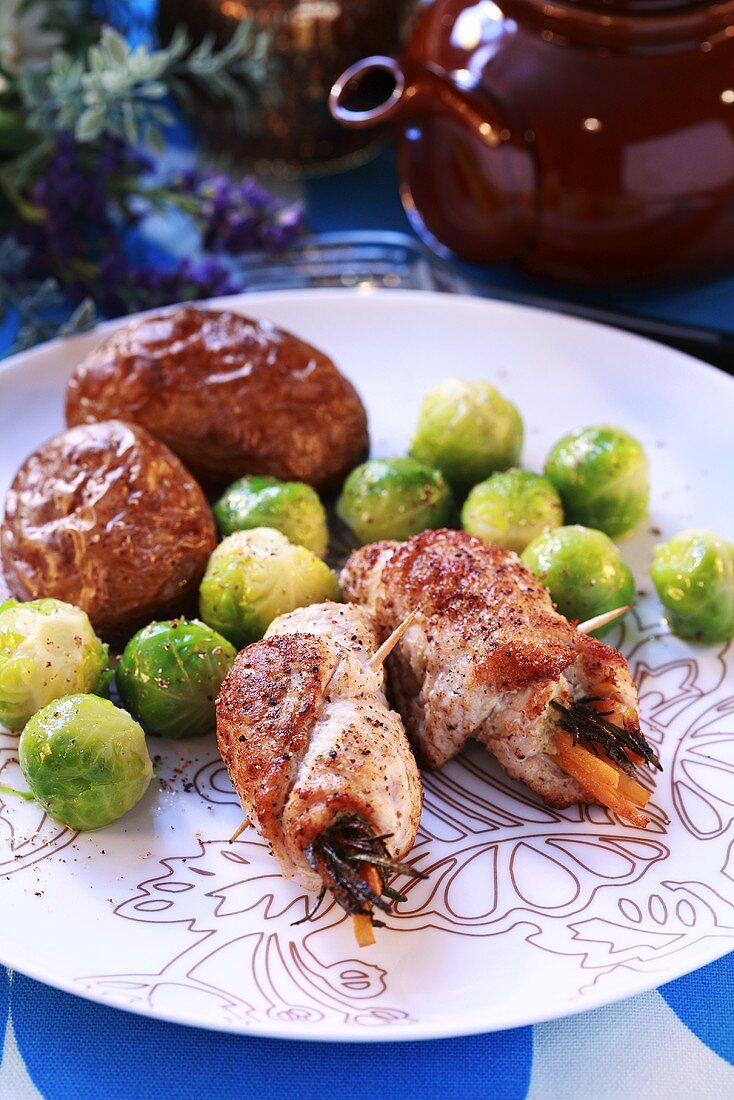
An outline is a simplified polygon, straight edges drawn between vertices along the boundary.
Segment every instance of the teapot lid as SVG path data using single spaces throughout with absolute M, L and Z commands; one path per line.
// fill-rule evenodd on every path
M 617 45 L 627 50 L 633 47 L 645 48 L 649 44 L 701 41 L 722 31 L 728 37 L 734 22 L 734 0 L 498 0 L 506 14 L 512 18 L 527 20 L 541 26 L 546 31 L 572 35 L 575 41 L 608 48 Z
M 623 14 L 625 13 L 653 15 L 681 9 L 695 9 L 706 5 L 707 0 L 566 0 L 570 5 L 600 11 Z

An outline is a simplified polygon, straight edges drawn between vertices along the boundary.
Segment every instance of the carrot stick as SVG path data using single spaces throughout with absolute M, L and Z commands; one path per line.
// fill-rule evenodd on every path
M 375 936 L 370 914 L 357 913 L 352 915 L 353 928 L 356 941 L 359 947 L 366 947 L 375 944 Z
M 375 942 L 374 930 L 370 913 L 355 913 L 352 917 L 354 936 L 359 947 L 372 946 Z M 362 868 L 362 876 L 369 887 L 378 895 L 382 892 L 382 883 L 379 873 L 375 867 L 367 865 Z
M 579 782 L 582 772 L 587 779 L 600 781 L 604 784 L 608 783 L 621 796 L 640 806 L 645 806 L 650 798 L 650 793 L 644 786 L 628 775 L 614 762 L 601 760 L 582 746 L 565 743 L 557 757 L 559 763 L 569 761 L 578 773 Z M 617 774 L 617 781 L 610 774 L 610 769 Z M 562 763 L 561 766 L 570 773 L 570 769 Z
M 636 826 L 644 828 L 649 823 L 649 819 L 635 804 L 630 796 L 631 790 L 641 786 L 611 765 L 601 760 L 580 745 L 574 745 L 571 736 L 563 731 L 556 731 L 556 759 L 560 767 L 579 782 L 589 796 L 599 803 L 611 809 Z
M 592 782 L 598 787 L 606 787 L 613 791 L 618 788 L 620 773 L 609 764 L 603 761 L 578 744 L 574 745 L 571 736 L 566 733 L 560 735 L 556 733 L 556 739 L 557 753 L 556 758 L 563 768 L 582 782 Z
M 619 782 L 618 790 L 620 794 L 636 804 L 642 807 L 646 805 L 650 798 L 650 792 L 643 786 L 635 780 L 625 774 L 621 774 Z

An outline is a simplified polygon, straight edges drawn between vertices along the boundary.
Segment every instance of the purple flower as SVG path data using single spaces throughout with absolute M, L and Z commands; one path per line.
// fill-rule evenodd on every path
M 57 135 L 55 150 L 41 170 L 31 191 L 31 201 L 43 213 L 39 228 L 43 241 L 36 242 L 38 251 L 42 245 L 53 265 L 62 268 L 105 248 L 106 242 L 117 234 L 122 226 L 135 225 L 140 216 L 130 200 L 133 182 L 153 168 L 151 160 L 119 139 L 109 138 L 101 148 L 78 145 L 71 134 Z
M 106 313 L 113 315 L 146 308 L 155 308 L 179 302 L 234 293 L 244 288 L 231 278 L 229 271 L 217 261 L 209 259 L 196 263 L 186 259 L 170 265 L 158 263 L 137 264 L 127 258 L 120 249 L 114 249 L 100 261 L 98 304 Z
M 208 250 L 235 254 L 258 249 L 278 253 L 289 247 L 305 230 L 303 205 L 299 202 L 289 204 L 271 195 L 253 177 L 246 177 L 238 182 L 220 174 L 188 172 L 181 174 L 176 182 L 178 188 L 182 193 L 192 195 L 198 202 L 200 207 L 198 216 L 204 247 Z
M 181 195 L 193 199 L 193 213 L 206 251 L 235 254 L 256 250 L 273 253 L 285 250 L 304 232 L 303 204 L 286 202 L 269 194 L 253 177 L 235 181 L 222 174 L 188 169 L 172 179 L 143 180 L 157 167 L 153 161 L 121 139 L 108 136 L 102 141 L 79 146 L 71 134 L 57 134 L 54 150 L 42 166 L 32 186 L 30 197 L 41 218 L 23 222 L 17 237 L 27 256 L 23 277 L 41 281 L 51 274 L 57 275 L 72 306 L 91 295 L 100 311 L 112 315 L 188 300 L 232 293 L 245 288 L 226 265 L 210 258 L 197 262 L 186 259 L 163 263 L 150 259 L 150 248 L 134 249 L 142 240 L 134 230 L 151 209 L 152 198 L 145 195 L 149 184 L 156 201 L 174 201 Z

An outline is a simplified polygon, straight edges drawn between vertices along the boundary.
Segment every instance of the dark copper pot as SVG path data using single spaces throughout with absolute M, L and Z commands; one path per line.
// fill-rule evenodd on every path
M 170 41 L 176 26 L 183 25 L 195 43 L 209 34 L 219 47 L 228 42 L 241 19 L 251 20 L 268 34 L 273 77 L 278 89 L 271 89 L 248 128 L 241 128 L 236 112 L 220 99 L 210 99 L 193 90 L 190 118 L 201 140 L 215 150 L 255 164 L 261 170 L 292 175 L 302 170 L 316 172 L 351 163 L 379 138 L 379 133 L 345 131 L 334 122 L 327 109 L 328 91 L 339 72 L 365 52 L 398 51 L 402 46 L 418 0 L 158 0 L 158 32 L 163 43 Z
M 406 52 L 398 59 L 369 57 L 346 71 L 332 89 L 330 104 L 335 118 L 353 130 L 392 120 L 398 126 L 400 187 L 406 211 L 421 236 L 475 262 L 514 261 L 532 273 L 573 281 L 589 282 L 678 277 L 717 270 L 734 262 L 734 1 L 680 4 L 673 0 L 611 0 L 603 4 L 550 0 L 439 0 L 421 17 Z

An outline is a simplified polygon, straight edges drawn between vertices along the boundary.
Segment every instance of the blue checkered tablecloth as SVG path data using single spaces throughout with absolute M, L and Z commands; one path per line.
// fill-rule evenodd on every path
M 733 955 L 665 987 L 609 1007 L 572 1018 L 504 1032 L 448 1040 L 381 1044 L 325 1044 L 224 1035 L 146 1019 L 70 996 L 15 973 L 0 981 L 0 1028 L 4 1029 L 3 1061 L 0 1067 L 1 1100 L 180 1100 L 216 1095 L 217 1100 L 342 1100 L 349 1093 L 378 1095 L 382 1100 L 526 1100 L 615 1100 L 630 1094 L 650 1100 L 721 1100 L 734 1097 Z M 63 930 L 55 932 L 62 944 Z

